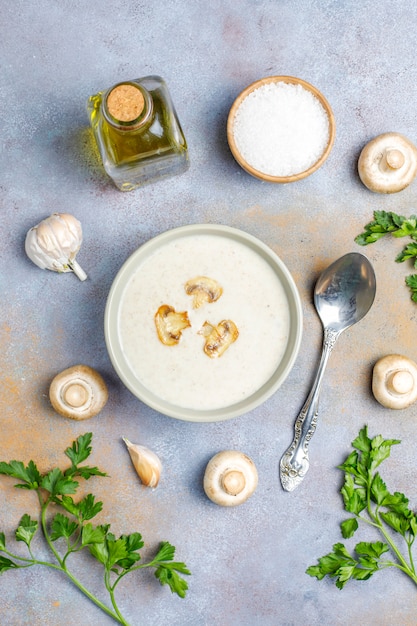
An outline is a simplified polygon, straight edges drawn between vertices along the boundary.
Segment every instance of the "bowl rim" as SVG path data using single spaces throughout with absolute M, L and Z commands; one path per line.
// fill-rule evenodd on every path
M 117 273 L 112 283 L 106 302 L 104 317 L 104 331 L 106 347 L 114 369 L 125 386 L 146 405 L 164 415 L 185 421 L 198 422 L 211 422 L 227 420 L 247 413 L 263 403 L 279 389 L 292 369 L 299 352 L 303 329 L 303 316 L 300 296 L 295 283 L 287 267 L 274 251 L 260 240 L 244 231 L 229 226 L 210 224 L 194 224 L 168 230 L 154 237 L 143 244 L 127 258 Z M 160 398 L 145 388 L 131 371 L 124 357 L 118 331 L 118 316 L 124 290 L 133 274 L 145 258 L 161 246 L 175 239 L 198 234 L 212 234 L 234 240 L 248 246 L 253 250 L 271 266 L 285 291 L 290 311 L 290 328 L 286 349 L 280 362 L 271 377 L 255 392 L 240 402 L 225 407 L 200 411 L 175 405 Z
M 335 140 L 336 126 L 334 114 L 328 101 L 325 97 L 316 87 L 304 80 L 293 76 L 277 75 L 262 78 L 253 82 L 244 89 L 237 97 L 234 101 L 228 115 L 226 133 L 230 149 L 237 163 L 246 171 L 253 176 L 263 181 L 277 183 L 286 183 L 298 181 L 312 174 L 321 167 L 328 157 L 332 149 Z M 234 121 L 237 110 L 245 98 L 256 89 L 272 82 L 283 82 L 293 84 L 300 85 L 315 95 L 322 105 L 328 115 L 329 123 L 329 139 L 326 147 L 320 158 L 309 168 L 301 172 L 287 176 L 276 176 L 264 173 L 256 169 L 252 166 L 243 158 L 238 149 L 234 137 Z

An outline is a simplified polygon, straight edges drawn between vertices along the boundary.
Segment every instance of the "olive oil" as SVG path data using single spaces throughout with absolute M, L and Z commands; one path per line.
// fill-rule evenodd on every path
M 160 76 L 149 76 L 118 84 L 104 92 L 99 92 L 88 99 L 88 111 L 91 125 L 98 147 L 104 168 L 115 184 L 121 191 L 128 191 L 155 181 L 182 173 L 188 169 L 189 163 L 187 144 L 165 81 Z

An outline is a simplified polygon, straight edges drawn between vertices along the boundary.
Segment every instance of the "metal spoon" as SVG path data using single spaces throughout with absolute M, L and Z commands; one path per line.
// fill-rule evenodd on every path
M 308 445 L 315 431 L 317 422 L 319 393 L 324 372 L 330 355 L 339 336 L 343 331 L 362 319 L 367 314 L 374 300 L 376 289 L 376 284 L 374 270 L 366 257 L 358 253 L 348 253 L 332 263 L 319 277 L 314 290 L 314 303 L 324 329 L 323 347 L 320 361 L 316 376 L 310 392 L 295 422 L 295 435 L 292 443 L 282 457 L 280 463 L 280 480 L 285 491 L 292 491 L 301 483 L 309 468 Z

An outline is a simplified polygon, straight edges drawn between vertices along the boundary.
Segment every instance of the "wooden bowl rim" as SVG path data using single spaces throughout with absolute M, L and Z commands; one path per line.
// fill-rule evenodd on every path
M 253 82 L 242 91 L 235 100 L 229 112 L 227 123 L 227 137 L 230 149 L 235 159 L 242 168 L 254 177 L 267 182 L 282 183 L 294 182 L 302 179 L 310 175 L 320 168 L 328 157 L 334 144 L 336 128 L 334 115 L 329 103 L 325 97 L 316 87 L 304 80 L 296 77 L 281 75 L 283 76 L 271 76 L 263 78 Z M 326 147 L 320 158 L 308 169 L 292 175 L 286 176 L 275 176 L 264 173 L 252 167 L 241 155 L 235 143 L 233 128 L 236 112 L 243 100 L 252 92 L 262 86 L 273 82 L 282 82 L 300 85 L 315 95 L 324 108 L 328 116 L 329 122 L 329 139 Z

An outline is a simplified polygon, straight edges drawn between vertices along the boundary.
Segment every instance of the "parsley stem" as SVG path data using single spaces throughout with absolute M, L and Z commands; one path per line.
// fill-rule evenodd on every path
M 110 571 L 106 567 L 104 578 L 105 585 L 109 593 L 113 608 L 117 615 L 121 624 L 125 626 L 129 626 L 127 622 L 124 619 L 120 611 L 116 602 L 115 597 L 114 591 L 117 584 L 120 578 L 117 579 L 113 586 L 111 585 L 110 576 Z
M 49 564 L 52 567 L 63 572 L 79 590 L 103 611 L 115 620 L 124 626 L 129 626 L 129 624 L 124 620 L 119 611 L 115 612 L 113 611 L 88 590 L 68 569 L 65 563 L 65 559 L 62 559 L 55 547 L 48 532 L 47 526 L 46 515 L 50 499 L 43 500 L 40 490 L 37 490 L 41 508 L 41 524 L 43 533 L 46 541 L 51 551 L 54 555 L 60 566 Z
M 371 506 L 370 489 L 371 483 L 371 479 L 368 483 L 367 491 L 368 499 L 368 511 L 369 515 L 383 536 L 398 560 L 397 564 L 393 563 L 392 565 L 397 567 L 409 576 L 416 585 L 417 583 L 417 576 L 411 563 L 411 569 L 403 555 L 384 527 L 377 510 L 373 511 Z

